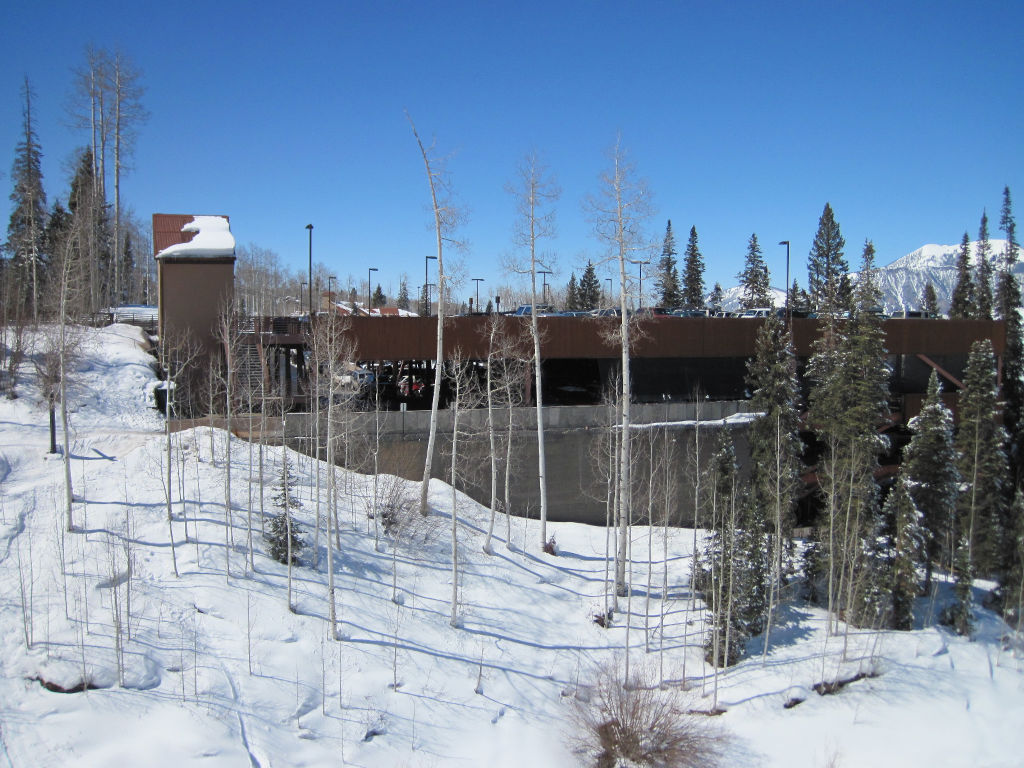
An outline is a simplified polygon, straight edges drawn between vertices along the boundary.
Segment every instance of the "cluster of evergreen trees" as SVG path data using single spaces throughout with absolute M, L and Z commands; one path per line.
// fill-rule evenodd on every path
M 124 210 L 120 187 L 131 156 L 137 129 L 147 116 L 141 102 L 140 74 L 121 53 L 88 49 L 84 66 L 76 72 L 68 116 L 72 125 L 83 131 L 84 143 L 72 161 L 74 172 L 68 193 L 48 207 L 41 166 L 43 153 L 37 134 L 33 107 L 34 93 L 27 77 L 23 85 L 22 127 L 12 168 L 12 211 L 0 261 L 0 282 L 5 322 L 36 321 L 54 312 L 53 286 L 57 272 L 73 276 L 75 312 L 90 313 L 115 304 L 149 302 L 152 285 L 148 259 L 137 258 L 149 248 L 145 228 Z
M 914 601 L 922 595 L 937 596 L 936 571 L 951 577 L 955 588 L 939 619 L 964 635 L 973 631 L 973 578 L 983 577 L 997 582 L 991 605 L 1018 627 L 1024 611 L 1024 502 L 1020 482 L 1020 328 L 1016 319 L 1021 294 L 1008 268 L 1015 262 L 1016 245 L 1009 191 L 1005 189 L 1002 225 L 1009 245 L 1000 266 L 998 313 L 1007 320 L 1003 397 L 1001 401 L 993 343 L 983 339 L 972 346 L 959 395 L 959 422 L 956 428 L 933 371 L 922 410 L 910 424 L 912 435 L 898 473 L 884 486 L 879 481 L 880 458 L 892 449 L 886 433 L 891 426 L 889 380 L 874 272 L 874 246 L 866 241 L 858 281 L 850 283 L 843 252 L 845 244 L 829 205 L 822 216 L 813 248 L 809 302 L 819 310 L 822 328 L 805 372 L 810 388 L 806 407 L 800 401 L 792 345 L 781 322 L 772 317 L 762 327 L 747 371 L 752 410 L 763 414 L 751 425 L 749 474 L 740 474 L 730 436 L 726 435 L 703 473 L 701 505 L 712 532 L 700 557 L 698 580 L 711 614 L 705 655 L 714 665 L 731 665 L 743 655 L 747 639 L 770 631 L 773 611 L 790 575 L 802 569 L 806 597 L 828 609 L 830 632 L 844 625 L 911 629 L 915 626 Z M 816 533 L 802 553 L 793 552 L 791 532 L 801 470 L 818 480 Z M 802 468 L 801 413 L 813 434 L 810 466 Z M 757 243 L 752 236 L 749 261 L 756 265 Z M 985 277 L 972 277 L 976 297 Z

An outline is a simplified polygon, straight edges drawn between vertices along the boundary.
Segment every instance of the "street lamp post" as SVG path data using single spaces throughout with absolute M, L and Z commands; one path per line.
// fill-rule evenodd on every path
M 300 285 L 300 290 L 298 298 L 299 306 L 299 313 L 301 314 L 302 307 L 301 300 L 303 296 L 306 292 L 306 282 L 301 280 Z M 312 310 L 310 307 L 310 313 Z
M 546 293 L 547 288 L 546 277 L 552 274 L 552 271 L 543 270 L 538 270 L 538 274 L 542 274 L 542 303 L 547 304 Z
M 368 276 L 367 299 L 367 314 L 370 315 L 371 305 L 371 276 L 373 272 L 377 272 L 378 268 L 369 267 L 368 270 Z
M 476 302 L 477 312 L 481 311 L 480 305 L 479 292 L 479 284 L 485 280 L 482 278 L 471 278 L 476 284 Z
M 331 284 L 337 277 L 333 275 L 327 275 L 328 289 L 328 301 L 331 305 L 335 303 L 333 299 L 331 288 Z
M 785 305 L 786 320 L 791 332 L 792 325 L 791 320 L 790 297 L 789 272 L 790 263 L 790 240 L 779 241 L 779 245 L 786 245 L 786 282 L 784 287 L 786 296 Z
M 308 291 L 310 312 L 311 318 L 313 313 L 313 294 L 312 271 L 312 240 L 313 226 L 311 223 L 306 225 L 306 229 L 308 230 L 309 244 L 309 276 L 308 274 L 309 284 Z
M 608 284 L 608 288 L 607 297 L 608 305 L 610 308 L 612 301 L 612 278 L 607 278 L 605 279 Z
M 425 276 L 424 285 L 426 297 L 425 316 L 431 316 L 431 310 L 429 298 L 429 260 L 437 260 L 437 256 L 433 256 L 427 255 L 425 258 Z
M 639 261 L 639 287 L 638 308 L 642 310 L 642 301 L 643 297 L 642 288 L 642 270 L 644 265 L 649 265 L 651 261 Z

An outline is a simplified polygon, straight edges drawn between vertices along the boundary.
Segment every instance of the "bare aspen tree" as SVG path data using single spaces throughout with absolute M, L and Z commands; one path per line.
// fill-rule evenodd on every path
M 443 338 L 446 302 L 448 297 L 448 279 L 444 265 L 444 249 L 446 244 L 455 244 L 452 234 L 461 217 L 461 213 L 452 202 L 449 177 L 441 160 L 433 155 L 432 149 L 425 147 L 410 116 L 406 113 L 423 160 L 430 192 L 436 242 L 436 255 L 438 275 L 438 302 L 434 383 L 432 396 L 431 413 L 424 469 L 420 495 L 420 514 L 428 514 L 428 498 L 433 456 L 435 447 L 440 393 L 443 376 L 444 351 Z
M 650 195 L 644 182 L 636 177 L 635 168 L 628 160 L 619 138 L 610 152 L 610 168 L 601 175 L 601 187 L 597 196 L 591 197 L 587 204 L 597 238 L 608 247 L 608 260 L 617 266 L 619 279 L 619 343 L 621 350 L 621 447 L 618 458 L 618 505 L 617 514 L 618 538 L 616 576 L 616 593 L 623 597 L 626 593 L 626 549 L 628 541 L 628 523 L 631 511 L 631 444 L 630 435 L 631 413 L 630 334 L 629 300 L 630 286 L 629 268 L 643 260 L 642 256 L 651 249 L 641 229 L 651 214 Z
M 225 578 L 230 580 L 230 552 L 232 541 L 232 418 L 235 405 L 235 386 L 237 361 L 239 357 L 239 337 L 234 305 L 229 303 L 222 307 L 218 315 L 216 327 L 216 337 L 221 347 L 223 358 L 222 380 L 224 393 L 225 480 L 224 485 L 225 531 Z
M 348 323 L 332 312 L 319 317 L 313 330 L 312 347 L 312 360 L 317 379 L 317 393 L 326 398 L 326 434 L 327 490 L 326 530 L 328 581 L 328 603 L 331 639 L 338 639 L 338 627 L 334 573 L 334 549 L 335 539 L 332 535 L 332 522 L 337 533 L 337 505 L 335 413 L 341 361 L 348 357 L 348 348 L 344 336 Z
M 452 394 L 450 409 L 452 424 L 450 456 L 451 514 L 451 566 L 452 590 L 450 612 L 450 626 L 458 627 L 458 587 L 460 575 L 458 553 L 458 488 L 461 479 L 459 471 L 460 455 L 460 418 L 462 411 L 474 408 L 478 403 L 478 392 L 475 380 L 469 370 L 469 366 L 458 349 L 448 361 Z
M 165 439 L 166 461 L 165 491 L 166 511 L 171 552 L 175 576 L 179 576 L 173 530 L 173 492 L 172 475 L 173 461 L 171 421 L 176 417 L 177 397 L 177 388 L 186 381 L 199 354 L 199 348 L 190 332 L 176 332 L 166 329 L 161 335 L 158 351 L 160 364 L 165 376 Z
M 561 192 L 535 152 L 527 156 L 519 166 L 515 184 L 508 185 L 507 190 L 515 196 L 517 217 L 513 236 L 514 244 L 528 253 L 528 261 L 514 270 L 527 273 L 530 280 L 530 329 L 533 345 L 534 389 L 538 459 L 538 472 L 540 507 L 540 547 L 544 547 L 548 541 L 546 532 L 548 512 L 547 482 L 543 412 L 541 335 L 538 323 L 538 308 L 536 286 L 538 270 L 551 270 L 550 259 L 542 256 L 539 247 L 541 240 L 555 236 L 555 211 L 551 208 Z
M 134 149 L 137 127 L 148 118 L 148 111 L 140 104 L 144 89 L 141 84 L 141 73 L 122 52 L 116 51 L 110 58 L 110 65 L 108 70 L 111 107 L 113 111 L 111 125 L 114 143 L 113 256 L 113 304 L 120 304 L 127 296 L 124 284 L 129 278 L 125 271 L 123 248 L 123 235 L 121 197 L 120 190 L 122 174 L 130 168 L 130 159 Z
M 492 539 L 498 508 L 503 506 L 507 519 L 510 513 L 510 505 L 506 494 L 504 503 L 499 504 L 498 496 L 500 471 L 503 463 L 507 473 L 511 464 L 512 428 L 513 409 L 522 401 L 523 366 L 519 363 L 523 357 L 520 339 L 512 333 L 513 327 L 501 314 L 493 314 L 487 319 L 486 330 L 488 341 L 488 357 L 486 363 L 486 379 L 485 386 L 490 466 L 490 521 L 483 549 L 486 554 L 493 554 Z M 501 408 L 507 409 L 504 427 L 499 423 Z M 511 535 L 508 531 L 506 544 L 511 547 Z M 504 488 L 508 491 L 509 481 L 506 473 Z

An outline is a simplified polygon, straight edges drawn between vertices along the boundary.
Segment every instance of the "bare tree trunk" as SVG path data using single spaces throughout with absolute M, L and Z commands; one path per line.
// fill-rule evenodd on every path
M 443 259 L 443 246 L 458 217 L 455 210 L 448 201 L 442 199 L 441 194 L 447 187 L 447 180 L 421 140 L 410 116 L 406 113 L 422 156 L 429 185 L 435 227 L 438 280 L 438 302 L 434 386 L 432 395 L 431 414 L 423 477 L 421 484 L 419 510 L 422 515 L 428 515 L 428 497 L 434 449 L 435 449 L 440 392 L 442 383 L 444 356 L 443 338 L 446 300 L 448 292 L 447 280 Z

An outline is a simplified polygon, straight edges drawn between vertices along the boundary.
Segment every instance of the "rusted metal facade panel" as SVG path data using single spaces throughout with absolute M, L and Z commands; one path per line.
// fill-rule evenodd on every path
M 667 318 L 640 319 L 632 328 L 633 356 L 640 358 L 747 358 L 755 353 L 756 334 L 763 321 L 740 318 Z M 1005 344 L 1005 326 L 1002 322 L 970 320 L 888 320 L 883 323 L 886 348 L 890 354 L 966 354 L 975 340 L 990 338 L 997 355 L 1001 355 Z M 435 358 L 437 318 L 381 318 L 351 317 L 349 334 L 358 346 L 357 358 L 367 360 L 426 360 Z M 621 355 L 617 342 L 619 323 L 617 318 L 540 317 L 538 321 L 542 337 L 541 355 L 545 359 L 618 359 Z M 465 358 L 485 359 L 487 355 L 487 316 L 461 316 L 446 319 L 444 353 L 449 357 L 458 349 Z M 820 333 L 820 321 L 811 319 L 793 319 L 794 346 L 799 357 L 809 356 Z M 518 337 L 529 348 L 529 317 L 506 317 L 503 321 L 506 334 Z
M 219 313 L 233 300 L 233 279 L 234 257 L 216 259 L 212 258 L 192 259 L 175 258 L 158 260 L 158 282 L 160 335 L 169 337 L 189 331 L 202 346 L 206 354 L 212 354 L 217 347 L 215 329 Z
M 152 221 L 153 235 L 152 239 L 154 256 L 169 246 L 190 242 L 196 234 L 194 232 L 181 232 L 183 226 L 189 223 L 196 217 L 192 214 L 152 214 Z M 229 220 L 227 216 L 222 217 Z

